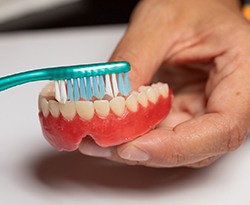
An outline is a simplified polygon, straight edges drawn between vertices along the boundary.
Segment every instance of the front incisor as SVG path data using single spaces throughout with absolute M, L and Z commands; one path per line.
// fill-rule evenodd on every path
M 114 98 L 110 101 L 110 106 L 114 114 L 116 114 L 118 116 L 122 116 L 124 114 L 125 108 L 125 99 L 123 97 L 119 96 Z
M 129 110 L 133 112 L 136 112 L 138 109 L 138 103 L 136 99 L 137 94 L 136 96 L 136 94 L 131 94 L 126 100 L 126 105 Z
M 104 117 L 108 116 L 108 115 L 110 111 L 110 105 L 109 101 L 105 100 L 96 100 L 98 101 L 94 101 L 94 107 L 96 112 L 100 117 Z
M 150 89 L 147 89 L 146 93 L 148 100 L 154 104 L 156 103 L 158 99 L 157 100 L 157 96 L 155 90 L 152 88 L 148 88 Z
M 146 108 L 148 106 L 148 102 L 147 97 L 145 91 L 141 91 L 137 96 L 137 99 L 140 104 L 144 107 Z
M 89 120 L 93 118 L 94 114 L 94 104 L 92 102 L 88 101 L 80 101 L 76 103 L 76 109 L 79 116 L 84 120 Z
M 65 119 L 67 120 L 71 120 L 75 117 L 76 111 L 75 103 L 70 101 L 67 101 L 65 104 L 61 103 L 59 103 L 59 107 L 60 111 Z
M 49 105 L 49 110 L 52 116 L 56 118 L 59 117 L 60 113 L 59 107 L 59 103 L 58 102 L 54 100 L 50 100 L 49 103 L 48 107 Z

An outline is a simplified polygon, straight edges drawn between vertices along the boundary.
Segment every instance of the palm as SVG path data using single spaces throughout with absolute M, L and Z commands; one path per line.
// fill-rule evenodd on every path
M 159 127 L 173 127 L 180 123 L 202 114 L 205 112 L 205 101 L 206 103 L 205 94 L 205 88 L 207 80 L 207 72 L 203 70 L 209 64 L 198 64 L 200 65 L 186 66 L 163 66 L 156 75 L 155 80 L 169 83 L 170 87 L 174 92 L 174 100 L 172 109 L 170 113 L 166 119 L 160 123 Z

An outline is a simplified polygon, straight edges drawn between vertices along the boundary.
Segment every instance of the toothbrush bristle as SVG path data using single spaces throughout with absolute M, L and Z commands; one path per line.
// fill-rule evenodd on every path
M 90 100 L 91 99 L 93 95 L 92 91 L 91 78 L 92 77 L 86 77 L 86 85 L 87 95 L 87 99 L 85 100 Z
M 59 101 L 65 103 L 67 100 L 67 93 L 66 89 L 65 82 L 66 81 L 62 80 L 60 82 L 60 98 L 61 100 Z
M 114 96 L 117 96 L 119 92 L 118 85 L 117 86 L 117 81 L 116 74 L 112 74 L 112 80 L 113 90 Z
M 99 100 L 100 97 L 99 90 L 98 86 L 97 77 L 92 77 L 93 92 L 93 96 L 97 97 Z
M 122 73 L 119 73 L 118 76 L 118 84 L 119 92 L 122 94 L 120 95 L 125 95 L 125 91 L 124 82 L 122 75 Z
M 126 96 L 130 93 L 131 89 L 129 75 L 128 77 L 128 73 L 127 71 L 124 75 L 124 79 L 125 83 L 124 81 L 125 87 L 125 91 L 124 95 Z
M 81 98 L 86 99 L 87 96 L 86 95 L 85 83 L 83 78 L 80 78 L 79 82 L 80 80 L 80 92 Z
M 72 101 L 77 101 L 81 99 L 86 100 L 91 100 L 93 97 L 99 99 L 103 99 L 104 96 L 107 95 L 111 97 L 115 97 L 119 95 L 126 96 L 130 93 L 131 90 L 128 72 L 123 73 L 99 75 L 100 76 L 89 76 L 80 78 L 76 78 L 64 80 L 55 81 L 55 99 L 60 102 L 65 103 L 67 100 Z
M 74 95 L 74 101 L 78 101 L 80 99 L 79 88 L 78 84 L 79 86 L 79 84 L 77 79 L 75 77 L 73 80 L 73 89 L 74 93 L 73 91 Z
M 111 75 L 107 74 L 105 76 L 105 80 L 106 88 L 105 86 L 106 90 L 106 94 L 112 97 L 114 97 L 112 88 L 111 83 L 110 76 Z
M 54 81 L 55 91 L 55 98 L 57 101 L 61 101 L 60 92 L 59 85 L 58 81 Z
M 99 77 L 99 81 L 100 95 L 100 99 L 102 99 L 104 97 L 105 93 L 105 85 L 104 81 L 103 76 L 100 75 Z

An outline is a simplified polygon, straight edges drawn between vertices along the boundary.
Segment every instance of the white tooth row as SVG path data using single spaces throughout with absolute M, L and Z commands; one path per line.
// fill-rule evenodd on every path
M 84 120 L 91 120 L 96 112 L 100 117 L 106 117 L 110 113 L 110 109 L 116 116 L 121 116 L 124 114 L 126 107 L 132 112 L 136 112 L 138 109 L 138 104 L 140 104 L 144 107 L 147 107 L 149 102 L 154 104 L 157 102 L 160 95 L 164 98 L 167 98 L 169 94 L 169 89 L 167 84 L 158 83 L 151 86 L 141 86 L 138 91 L 140 92 L 134 91 L 126 98 L 119 96 L 113 98 L 110 101 L 106 100 L 97 100 L 93 102 L 91 101 L 79 101 L 75 102 L 67 101 L 65 104 L 57 102 L 56 100 L 47 100 L 46 97 L 40 96 L 39 99 L 39 109 L 43 114 L 46 118 L 50 112 L 52 116 L 56 118 L 60 116 L 60 112 L 66 120 L 71 120 L 75 117 L 76 113 Z

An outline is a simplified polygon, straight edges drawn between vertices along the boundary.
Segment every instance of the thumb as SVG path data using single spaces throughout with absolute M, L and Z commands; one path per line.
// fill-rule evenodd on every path
M 153 130 L 131 142 L 121 145 L 117 149 L 117 162 L 120 157 L 120 159 L 130 161 L 135 161 L 139 164 L 154 167 L 171 167 L 184 166 L 196 163 L 215 156 L 221 155 L 238 147 L 242 143 L 243 137 L 246 134 L 241 133 L 241 141 L 236 133 L 240 133 L 235 123 L 234 127 L 232 125 L 230 116 L 222 115 L 218 113 L 213 113 L 211 114 L 206 114 L 198 118 L 187 121 L 178 125 L 174 128 L 160 128 Z
M 143 1 L 139 3 L 132 16 L 131 21 L 127 29 L 127 30 L 114 51 L 109 61 L 128 61 L 131 66 L 130 76 L 132 88 L 135 89 L 141 85 L 150 83 L 151 80 L 158 67 L 160 66 L 164 58 L 166 48 L 161 45 L 166 45 L 165 40 L 161 35 L 163 33 L 167 33 L 162 26 L 157 23 L 159 22 L 154 22 L 150 11 L 152 7 L 149 4 L 150 1 Z

